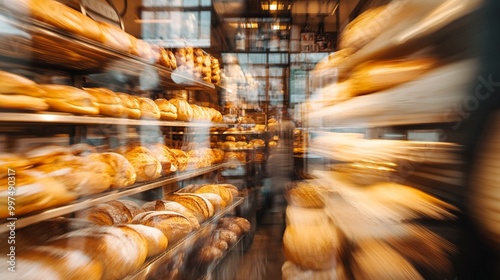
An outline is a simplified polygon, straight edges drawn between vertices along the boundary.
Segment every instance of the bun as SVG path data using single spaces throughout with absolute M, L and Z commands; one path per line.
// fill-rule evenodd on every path
M 176 120 L 177 118 L 177 107 L 176 107 L 167 100 L 165 99 L 156 99 L 154 102 L 156 103 L 160 110 L 161 115 L 160 119 L 170 121 Z
M 178 213 L 186 217 L 189 221 L 193 229 L 198 229 L 200 226 L 198 220 L 192 212 L 187 208 L 181 204 L 173 201 L 161 200 L 156 200 L 143 204 L 142 208 L 146 211 L 170 211 Z
M 78 250 L 67 249 L 50 246 L 34 246 L 20 252 L 16 256 L 17 265 L 14 273 L 7 269 L 8 260 L 4 257 L 0 258 L 2 262 L 0 274 L 1 279 L 67 279 L 76 280 L 80 279 L 95 280 L 101 280 L 103 273 L 103 264 L 99 261 L 92 258 Z
M 166 197 L 167 200 L 174 201 L 179 203 L 191 211 L 195 216 L 200 224 L 206 220 L 214 215 L 214 208 L 212 204 L 205 198 L 196 194 L 176 193 L 175 194 L 171 194 Z
M 104 226 L 102 227 L 96 227 L 79 230 L 57 237 L 50 241 L 46 245 L 62 248 L 82 251 L 92 259 L 101 262 L 104 266 L 103 280 L 122 279 L 127 275 L 136 270 L 143 264 L 146 258 L 148 251 L 147 243 L 141 235 L 132 228 Z
M 99 154 L 103 157 L 103 159 L 108 165 L 108 167 L 111 171 L 107 173 L 110 174 L 112 178 L 111 189 L 117 189 L 126 187 L 135 183 L 137 177 L 135 169 L 133 165 L 123 156 L 117 153 L 109 152 Z
M 95 115 L 99 114 L 99 109 L 97 99 L 88 93 L 84 91 L 71 86 L 61 85 L 39 85 L 48 93 L 44 99 L 47 104 L 49 104 L 51 110 L 70 113 L 86 115 Z
M 132 229 L 136 231 L 143 237 L 147 244 L 147 257 L 151 257 L 159 254 L 163 252 L 167 249 L 168 244 L 168 240 L 164 233 L 160 230 L 156 228 L 139 224 L 129 224 L 125 225 L 121 225 L 117 227 L 127 227 Z
M 146 148 L 141 146 L 136 147 L 127 147 L 119 149 L 118 148 L 118 152 L 123 151 L 122 155 L 133 165 L 137 175 L 136 182 L 142 182 L 159 178 L 161 175 L 162 170 L 162 166 L 159 160 Z
M 124 93 L 117 93 L 117 95 L 120 99 L 124 107 L 124 111 L 123 115 L 126 117 L 133 119 L 138 119 L 141 117 L 141 113 L 139 101 L 134 97 Z
M 122 117 L 124 113 L 124 107 L 122 104 L 121 100 L 113 91 L 103 88 L 85 88 L 84 90 L 96 98 L 98 103 L 99 109 L 100 114 L 113 117 Z
M 148 119 L 156 119 L 156 120 L 160 119 L 161 115 L 160 110 L 154 101 L 148 98 L 142 97 L 136 97 L 139 103 L 140 107 L 141 114 L 141 118 Z
M 131 222 L 135 224 L 140 224 L 157 228 L 163 232 L 167 238 L 170 244 L 175 244 L 193 230 L 191 225 L 188 219 L 184 216 L 178 213 L 170 211 L 152 211 L 148 212 L 145 212 L 138 215 Z

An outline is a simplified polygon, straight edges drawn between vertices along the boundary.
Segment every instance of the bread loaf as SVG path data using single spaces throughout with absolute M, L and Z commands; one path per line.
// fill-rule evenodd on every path
M 84 88 L 84 90 L 96 98 L 99 109 L 99 113 L 102 115 L 114 117 L 122 117 L 124 113 L 124 106 L 123 106 L 120 98 L 112 91 L 108 89 L 104 88 Z
M 131 53 L 134 49 L 132 45 L 131 36 L 124 31 L 116 27 L 104 22 L 98 22 L 99 26 L 101 29 L 103 36 L 103 44 L 115 50 L 126 53 Z
M 234 232 L 230 230 L 226 229 L 218 228 L 220 229 L 216 229 L 213 234 L 217 237 L 216 238 L 223 240 L 230 246 L 235 245 L 238 240 L 238 235 Z
M 57 279 L 80 280 L 98 280 L 102 279 L 104 265 L 98 260 L 94 259 L 82 252 L 78 250 L 67 249 L 50 246 L 32 246 L 23 251 L 16 253 L 15 269 L 14 273 L 8 270 L 9 259 L 2 256 L 0 259 L 1 263 L 0 279 Z
M 60 29 L 65 30 L 77 35 L 99 42 L 103 42 L 103 36 L 101 28 L 97 22 L 75 10 L 57 1 L 51 0 L 5 0 L 0 4 L 4 7 L 18 15 L 35 19 L 53 26 Z
M 135 183 L 137 175 L 134 166 L 123 156 L 117 153 L 110 152 L 106 152 L 99 155 L 103 157 L 103 160 L 107 163 L 108 167 L 108 173 L 112 178 L 111 189 L 117 189 L 126 187 Z
M 186 217 L 189 221 L 193 229 L 198 229 L 200 226 L 198 220 L 192 212 L 187 208 L 181 204 L 173 201 L 161 200 L 154 200 L 156 201 L 147 202 L 142 205 L 142 209 L 145 211 L 170 211 L 178 213 Z
M 323 196 L 314 185 L 307 183 L 301 183 L 287 191 L 286 196 L 287 201 L 289 205 L 300 207 L 309 208 L 321 208 L 325 207 L 325 204 Z
M 77 199 L 77 194 L 67 190 L 63 184 L 52 178 L 39 173 L 31 173 L 27 171 L 16 171 L 15 199 L 15 214 L 17 217 L 36 211 L 66 204 Z M 8 197 L 11 197 L 8 187 L 8 176 L 0 178 L 1 186 L 5 186 L 0 191 L 0 218 L 4 218 L 11 217 L 9 209 Z
M 161 116 L 160 117 L 161 120 L 172 121 L 176 120 L 177 118 L 177 107 L 176 107 L 167 100 L 162 98 L 154 100 L 154 101 L 157 105 L 159 107 Z
M 17 110 L 41 111 L 48 110 L 49 106 L 44 99 L 40 98 L 22 95 L 10 95 L 0 94 L 0 108 L 12 109 Z
M 47 243 L 47 245 L 59 248 L 78 250 L 85 253 L 92 259 L 100 262 L 105 265 L 102 280 L 115 280 L 122 279 L 127 275 L 136 270 L 144 263 L 148 252 L 147 242 L 138 232 L 131 228 L 125 227 L 102 226 L 74 231 L 55 238 Z
M 154 101 L 148 98 L 142 97 L 135 97 L 138 101 L 140 106 L 141 116 L 141 118 L 148 119 L 156 119 L 156 120 L 160 119 L 161 115 L 161 114 L 160 110 Z
M 196 194 L 207 193 L 213 193 L 219 195 L 224 201 L 226 205 L 227 205 L 231 204 L 233 200 L 233 196 L 231 192 L 223 186 L 208 184 L 210 185 L 205 185 L 201 187 L 197 190 L 195 192 Z
M 132 220 L 132 224 L 140 224 L 156 228 L 160 230 L 164 233 L 168 240 L 169 244 L 174 244 L 183 238 L 193 230 L 193 229 L 188 219 L 184 216 L 178 213 L 170 211 L 148 211 L 150 212 L 145 212 L 138 215 Z
M 330 269 L 337 266 L 337 260 L 339 249 L 339 239 L 335 228 L 327 223 L 322 225 L 287 225 L 283 237 L 283 246 L 286 259 L 306 269 L 321 270 Z
M 214 208 L 212 204 L 208 200 L 203 197 L 196 194 L 174 193 L 176 194 L 171 194 L 166 197 L 167 200 L 173 201 L 177 202 L 181 204 L 192 212 L 198 220 L 199 223 L 201 223 L 214 215 Z
M 375 62 L 372 61 L 361 64 L 354 69 L 350 79 L 351 83 L 350 94 L 353 96 L 375 92 L 390 88 L 413 80 L 433 68 L 436 64 L 436 60 L 428 58 L 421 58 L 423 59 L 405 60 L 377 61 Z
M 129 223 L 133 217 L 143 212 L 141 207 L 135 203 L 131 201 L 127 200 L 116 200 L 104 203 L 79 211 L 75 213 L 75 217 L 83 219 L 88 220 L 98 225 L 111 225 Z
M 41 98 L 48 94 L 33 81 L 25 77 L 8 72 L 4 71 L 0 71 L 0 94 L 9 95 L 17 95 L 34 97 Z
M 124 117 L 130 118 L 133 119 L 138 119 L 141 117 L 141 113 L 139 101 L 134 97 L 125 93 L 117 93 L 117 95 L 120 99 L 122 104 L 124 107 Z
M 177 168 L 179 171 L 183 171 L 187 169 L 189 158 L 187 154 L 187 153 L 179 149 L 169 149 L 170 152 L 173 153 L 176 159 L 177 163 Z
M 223 210 L 226 206 L 226 202 L 222 199 L 220 195 L 213 193 L 199 193 L 199 195 L 203 197 L 209 201 L 213 206 L 214 208 L 214 212 L 218 212 Z
M 157 155 L 157 158 L 162 162 L 164 161 L 170 164 L 170 169 L 165 171 L 166 166 L 165 165 L 164 167 L 162 163 L 163 168 L 162 172 L 163 174 L 167 174 L 171 172 L 174 172 L 178 170 L 178 163 L 174 153 L 165 145 L 160 143 L 152 143 L 154 144 L 149 144 L 146 146 L 153 154 Z
M 50 105 L 50 110 L 85 115 L 95 115 L 99 114 L 99 107 L 96 98 L 83 90 L 71 86 L 63 85 L 54 85 L 44 84 L 39 86 L 48 93 L 44 98 L 45 102 Z
M 160 177 L 162 170 L 162 166 L 159 160 L 152 154 L 150 150 L 144 147 L 140 146 L 136 146 L 134 147 L 122 147 L 116 150 L 117 152 L 122 154 L 134 167 L 137 176 L 136 178 L 136 182 L 142 182 L 155 179 Z
M 49 164 L 55 161 L 59 157 L 57 156 L 70 155 L 71 151 L 67 146 L 54 145 L 50 145 L 40 145 L 32 147 L 27 149 L 22 152 L 22 156 L 29 161 L 31 165 Z
M 189 121 L 193 120 L 194 116 L 193 108 L 192 108 L 188 102 L 183 100 L 177 99 L 173 98 L 175 99 L 170 99 L 169 102 L 174 105 L 177 109 L 177 120 L 182 121 Z
M 145 240 L 147 244 L 147 257 L 155 256 L 165 251 L 168 245 L 168 240 L 164 233 L 160 230 L 156 228 L 139 224 L 128 224 L 124 225 L 117 226 L 119 227 L 127 227 L 131 228 L 139 233 Z

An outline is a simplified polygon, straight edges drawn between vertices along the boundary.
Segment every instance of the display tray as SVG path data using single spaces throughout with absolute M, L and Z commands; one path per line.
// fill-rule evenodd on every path
M 100 116 L 79 116 L 66 113 L 50 112 L 31 113 L 19 112 L 4 112 L 0 111 L 0 122 L 36 123 L 49 123 L 66 124 L 101 125 L 105 124 L 110 125 L 120 125 L 143 126 L 154 126 L 177 127 L 227 127 L 227 125 L 222 123 L 214 123 L 207 121 L 193 121 L 189 122 L 173 121 L 150 120 L 142 119 L 136 119 L 116 118 Z
M 239 197 L 230 205 L 223 210 L 217 213 L 212 217 L 203 223 L 201 224 L 200 228 L 192 232 L 175 244 L 167 249 L 165 252 L 147 261 L 141 268 L 124 279 L 125 280 L 139 280 L 152 279 L 150 276 L 160 269 L 159 268 L 167 263 L 173 259 L 174 259 L 175 255 L 181 253 L 186 250 L 191 249 L 190 247 L 194 244 L 198 235 L 207 227 L 216 222 L 225 215 L 233 210 L 244 201 L 245 197 Z
M 215 91 L 215 85 L 188 76 L 175 73 L 170 69 L 160 65 L 152 63 L 142 58 L 110 48 L 102 44 L 57 28 L 30 18 L 12 18 L 7 10 L 0 9 L 0 57 L 5 60 L 10 61 L 14 60 L 24 62 L 25 64 L 41 66 L 85 74 L 112 71 L 118 71 L 123 74 L 134 77 L 140 76 L 141 80 L 154 88 L 161 87 L 172 89 L 203 90 Z M 177 84 L 174 79 L 183 82 Z
M 134 184 L 124 189 L 109 191 L 91 196 L 83 197 L 75 201 L 65 205 L 25 215 L 21 217 L 14 217 L 16 224 L 16 228 L 21 228 L 41 221 L 75 212 L 81 210 L 106 202 L 140 193 L 166 185 L 208 173 L 220 169 L 226 168 L 230 165 L 223 163 L 214 166 L 178 173 L 147 182 Z M 8 225 L 8 221 L 4 223 L 0 224 L 0 233 L 6 232 L 9 230 Z

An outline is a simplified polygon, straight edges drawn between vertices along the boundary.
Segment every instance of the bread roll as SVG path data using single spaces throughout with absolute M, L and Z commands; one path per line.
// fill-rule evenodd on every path
M 213 234 L 217 238 L 226 241 L 230 247 L 231 246 L 234 245 L 238 241 L 238 237 L 236 233 L 230 230 L 226 229 L 216 229 Z
M 233 200 L 233 196 L 231 192 L 229 190 L 222 186 L 216 185 L 204 185 L 194 192 L 197 194 L 206 193 L 213 193 L 219 195 L 224 201 L 226 205 L 227 205 L 231 204 Z
M 238 234 L 239 235 L 246 233 L 247 233 L 251 230 L 251 226 L 250 222 L 246 219 L 241 217 L 224 217 L 219 220 L 218 225 L 222 228 L 228 229 Z M 238 227 L 240 231 L 235 230 L 232 225 L 234 225 Z
M 198 220 L 199 223 L 201 223 L 214 215 L 214 208 L 212 204 L 205 198 L 196 194 L 192 194 L 174 193 L 176 194 L 171 194 L 166 197 L 167 200 L 173 201 L 177 202 L 181 204 L 192 212 Z
M 122 117 L 124 113 L 124 106 L 123 106 L 120 98 L 112 91 L 108 89 L 104 88 L 84 88 L 84 90 L 96 98 L 99 109 L 100 114 L 102 115 L 114 117 Z
M 169 244 L 174 244 L 176 243 L 192 231 L 193 229 L 188 219 L 184 216 L 178 213 L 170 211 L 151 211 L 149 212 L 145 212 L 138 215 L 132 220 L 132 224 L 140 224 L 156 228 L 160 230 L 164 233 L 168 240 Z
M 353 96 L 375 92 L 390 88 L 413 80 L 430 70 L 436 65 L 436 61 L 434 59 L 426 58 L 421 59 L 407 60 L 375 61 L 377 62 L 372 61 L 361 64 L 354 69 L 350 79 L 351 85 L 349 92 Z
M 107 164 L 110 171 L 107 173 L 112 177 L 111 189 L 118 189 L 126 187 L 135 183 L 137 177 L 135 169 L 133 165 L 123 156 L 117 153 L 111 152 L 107 152 L 99 154 L 101 155 Z
M 168 240 L 164 233 L 160 230 L 156 228 L 139 224 L 129 224 L 125 225 L 121 225 L 117 227 L 127 227 L 131 228 L 136 231 L 146 240 L 147 246 L 147 257 L 155 256 L 165 251 L 168 245 Z
M 173 121 L 177 119 L 177 107 L 176 107 L 167 100 L 162 98 L 158 99 L 154 101 L 158 106 L 160 110 L 161 115 L 160 119 L 163 120 L 169 121 Z
M 77 194 L 68 191 L 64 185 L 58 181 L 46 176 L 38 176 L 30 175 L 28 171 L 16 171 L 15 199 L 15 215 L 17 217 L 36 211 L 66 204 L 77 199 Z M 0 190 L 0 218 L 4 218 L 11 217 L 8 205 L 8 197 L 12 197 L 7 187 L 8 186 L 8 177 L 4 177 L 0 179 L 1 186 L 3 186 Z
M 5 0 L 0 4 L 16 14 L 26 17 L 33 18 L 53 26 L 70 32 L 77 35 L 99 42 L 103 42 L 103 36 L 101 28 L 97 22 L 75 10 L 57 1 L 51 0 Z
M 98 260 L 94 259 L 82 252 L 78 250 L 67 249 L 50 246 L 34 246 L 20 252 L 16 252 L 15 273 L 8 270 L 9 258 L 2 256 L 0 259 L 1 263 L 0 279 L 57 279 L 80 280 L 98 280 L 102 279 L 104 265 Z
M 144 263 L 148 252 L 148 246 L 146 241 L 138 232 L 131 228 L 125 227 L 102 226 L 79 230 L 57 237 L 47 243 L 47 245 L 62 248 L 82 251 L 94 260 L 101 262 L 104 266 L 103 280 L 113 280 L 122 279 L 127 275 L 136 270 Z
M 133 96 L 129 95 L 125 93 L 117 93 L 117 95 L 121 100 L 121 102 L 124 107 L 124 116 L 128 118 L 134 119 L 138 119 L 141 117 L 141 113 L 139 101 Z
M 96 98 L 83 90 L 71 86 L 63 85 L 54 85 L 44 84 L 39 86 L 48 93 L 47 94 L 44 99 L 47 104 L 49 104 L 51 110 L 70 113 L 86 115 L 95 115 L 99 114 L 99 106 Z
M 154 101 L 148 98 L 142 97 L 136 97 L 139 103 L 140 107 L 141 114 L 141 118 L 146 119 L 160 119 L 161 115 L 160 109 L 158 107 Z
M 117 152 L 122 152 L 122 155 L 133 165 L 137 175 L 136 182 L 142 182 L 159 178 L 161 175 L 162 170 L 162 166 L 159 160 L 146 148 L 141 146 L 126 148 L 122 149 L 118 148 Z
M 148 202 L 142 205 L 142 209 L 146 211 L 170 211 L 175 212 L 181 214 L 186 217 L 189 221 L 193 229 L 198 229 L 200 226 L 198 220 L 192 212 L 187 208 L 181 204 L 173 201 L 161 200 L 156 200 L 154 201 Z
M 196 253 L 196 257 L 194 258 L 194 262 L 200 264 L 207 264 L 212 263 L 222 258 L 223 254 L 222 250 L 214 246 L 210 245 L 207 245 L 200 248 L 199 252 Z
M 193 120 L 194 116 L 194 113 L 192 108 L 188 102 L 183 100 L 177 99 L 173 98 L 175 99 L 170 99 L 169 102 L 174 105 L 177 109 L 177 120 L 182 121 L 189 121 Z

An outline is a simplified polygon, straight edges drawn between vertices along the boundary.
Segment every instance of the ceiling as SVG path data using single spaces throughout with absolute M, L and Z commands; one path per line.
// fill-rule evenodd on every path
M 369 1 L 363 0 L 295 0 L 271 1 L 249 0 L 213 0 L 213 7 L 220 21 L 223 22 L 230 18 L 288 18 L 294 24 L 304 27 L 308 21 L 310 30 L 316 30 L 319 22 L 324 21 L 326 32 L 336 32 L 346 23 L 358 6 L 359 7 Z M 262 2 L 283 2 L 285 7 L 289 6 L 290 10 L 278 12 L 263 11 L 262 6 Z

